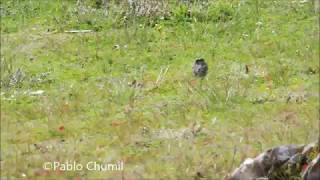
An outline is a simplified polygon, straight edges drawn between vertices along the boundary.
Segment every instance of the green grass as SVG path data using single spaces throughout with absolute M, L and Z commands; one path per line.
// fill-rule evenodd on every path
M 34 1 L 17 1 L 4 0 L 1 5 L 1 176 L 11 179 L 21 179 L 24 175 L 32 179 L 58 178 L 106 179 L 197 179 L 200 174 L 208 179 L 221 179 L 247 157 L 255 156 L 267 148 L 284 144 L 295 144 L 308 143 L 318 138 L 319 104 L 319 14 L 315 13 L 311 2 L 303 3 L 296 1 L 223 0 L 213 1 L 206 7 L 196 3 L 191 5 L 191 17 L 186 15 L 188 9 L 186 5 L 171 3 L 169 18 L 124 16 L 125 8 L 113 3 L 108 16 L 104 16 L 104 9 L 98 9 L 82 14 L 74 1 Z M 89 161 L 108 162 L 125 161 L 125 170 L 109 172 L 85 171 L 46 172 L 41 170 L 43 162 L 70 160 L 84 164 Z M 209 73 L 203 81 L 192 76 L 191 67 L 196 57 L 204 57 L 209 65 Z M 19 68 L 24 73 L 23 78 L 16 83 L 12 83 L 12 77 Z M 93 29 L 93 33 L 64 33 L 72 29 Z M 94 2 L 87 0 L 84 7 L 94 9 Z M 29 95 L 36 90 L 44 90 L 43 95 Z M 246 64 L 249 70 L 246 74 Z

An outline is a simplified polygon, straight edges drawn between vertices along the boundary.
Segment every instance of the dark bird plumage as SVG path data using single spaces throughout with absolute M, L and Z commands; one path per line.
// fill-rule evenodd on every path
M 193 75 L 197 77 L 202 77 L 202 78 L 206 76 L 208 71 L 208 66 L 204 59 L 202 58 L 198 58 L 200 59 L 196 59 L 192 68 L 193 71 Z

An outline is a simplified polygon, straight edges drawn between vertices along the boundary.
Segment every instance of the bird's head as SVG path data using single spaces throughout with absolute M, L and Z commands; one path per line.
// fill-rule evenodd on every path
M 202 64 L 206 61 L 202 58 L 197 58 L 199 59 L 196 59 L 195 63 L 198 64 Z

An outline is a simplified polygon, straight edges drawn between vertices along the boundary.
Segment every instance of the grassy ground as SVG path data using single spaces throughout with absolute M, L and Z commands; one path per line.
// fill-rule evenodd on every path
M 292 144 L 308 143 L 318 138 L 319 104 L 319 37 L 318 14 L 314 13 L 313 3 L 294 0 L 263 1 L 257 0 L 217 0 L 203 6 L 197 3 L 190 5 L 191 14 L 185 4 L 173 3 L 168 6 L 169 13 L 162 16 L 140 17 L 125 13 L 127 9 L 113 2 L 107 16 L 104 9 L 88 0 L 83 5 L 77 5 L 76 1 L 52 0 L 9 1 L 3 0 L 1 6 L 1 179 L 45 179 L 49 178 L 94 179 L 221 179 L 247 157 L 255 156 L 267 148 L 283 144 Z M 82 164 L 92 160 L 101 163 L 120 161 L 124 161 L 124 171 L 46 171 L 42 169 L 43 162 L 58 162 L 75 161 Z M 193 60 L 198 57 L 204 57 L 209 65 L 209 73 L 204 80 L 193 78 L 191 70 Z M 64 32 L 73 29 L 90 29 L 95 31 L 88 33 L 70 33 Z

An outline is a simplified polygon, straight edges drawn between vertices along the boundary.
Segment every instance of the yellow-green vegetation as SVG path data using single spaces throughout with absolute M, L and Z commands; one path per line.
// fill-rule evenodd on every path
M 319 103 L 319 37 L 318 14 L 314 10 L 314 1 L 286 0 L 250 0 L 166 1 L 162 0 L 160 4 L 138 4 L 131 5 L 122 1 L 110 1 L 106 4 L 98 0 L 1 0 L 1 179 L 122 179 L 222 179 L 247 157 L 252 157 L 271 147 L 286 144 L 305 144 L 318 139 Z M 124 171 L 82 171 L 42 170 L 43 163 L 58 161 L 62 163 L 75 161 L 82 164 L 92 161 L 103 164 L 124 161 Z M 203 57 L 209 65 L 208 75 L 202 80 L 192 76 L 192 64 L 197 57 Z M 78 32 L 78 30 L 92 30 L 88 32 Z M 147 14 L 142 12 L 146 9 L 150 9 Z

